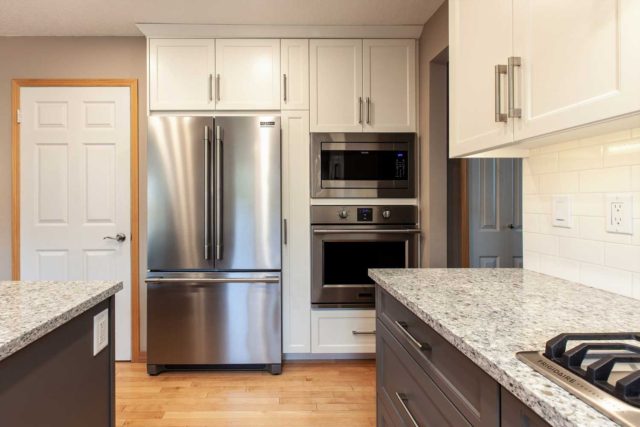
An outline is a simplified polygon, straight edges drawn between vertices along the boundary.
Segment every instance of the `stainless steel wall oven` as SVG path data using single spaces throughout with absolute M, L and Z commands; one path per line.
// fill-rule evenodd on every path
M 312 197 L 321 198 L 344 198 L 348 197 L 385 198 L 415 198 L 415 179 L 416 175 L 415 134 L 411 133 L 314 133 L 312 137 L 311 155 L 312 167 Z
M 339 307 L 365 308 L 374 307 L 374 283 L 367 275 L 368 268 L 409 268 L 418 266 L 418 248 L 420 231 L 417 227 L 418 212 L 416 206 L 311 206 L 312 281 L 311 300 L 314 307 L 334 308 Z

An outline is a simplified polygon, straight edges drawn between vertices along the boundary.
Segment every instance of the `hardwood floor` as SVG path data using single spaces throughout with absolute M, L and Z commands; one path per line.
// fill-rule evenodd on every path
M 283 375 L 275 376 L 265 372 L 169 372 L 153 377 L 146 375 L 146 364 L 116 363 L 116 426 L 177 427 L 226 426 L 375 426 L 375 361 L 304 362 L 287 362 L 283 367 Z

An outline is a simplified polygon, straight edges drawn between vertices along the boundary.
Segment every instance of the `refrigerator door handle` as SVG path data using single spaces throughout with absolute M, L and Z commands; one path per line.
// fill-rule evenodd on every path
M 150 278 L 145 280 L 145 283 L 279 283 L 281 279 L 277 276 L 269 276 L 265 277 L 244 277 L 246 278 L 238 277 L 216 278 L 179 278 L 175 277 L 167 278 Z
M 210 248 L 211 244 L 210 239 L 210 232 L 209 228 L 210 220 L 210 213 L 209 209 L 210 199 L 210 154 L 209 131 L 209 127 L 205 125 L 204 130 L 204 173 L 205 179 L 204 192 L 204 259 L 209 261 Z
M 220 126 L 216 126 L 215 164 L 215 227 L 214 231 L 215 235 L 215 260 L 222 260 L 223 250 L 223 238 L 222 234 L 223 220 L 222 216 L 223 214 L 223 181 L 223 167 L 222 154 L 223 130 Z

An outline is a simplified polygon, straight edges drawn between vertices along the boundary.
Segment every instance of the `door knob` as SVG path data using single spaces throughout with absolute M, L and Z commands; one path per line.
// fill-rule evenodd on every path
M 509 224 L 506 226 L 510 229 L 515 229 L 515 226 L 513 224 Z
M 123 233 L 119 233 L 115 235 L 117 236 L 107 236 L 103 237 L 103 240 L 108 240 L 106 239 L 113 240 L 114 240 L 118 242 L 124 242 L 126 239 L 126 235 Z

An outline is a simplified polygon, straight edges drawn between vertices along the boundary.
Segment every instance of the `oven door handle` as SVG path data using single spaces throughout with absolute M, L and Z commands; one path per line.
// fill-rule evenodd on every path
M 360 234 L 364 233 L 385 234 L 419 234 L 421 230 L 417 229 L 317 229 L 313 230 L 313 234 Z

